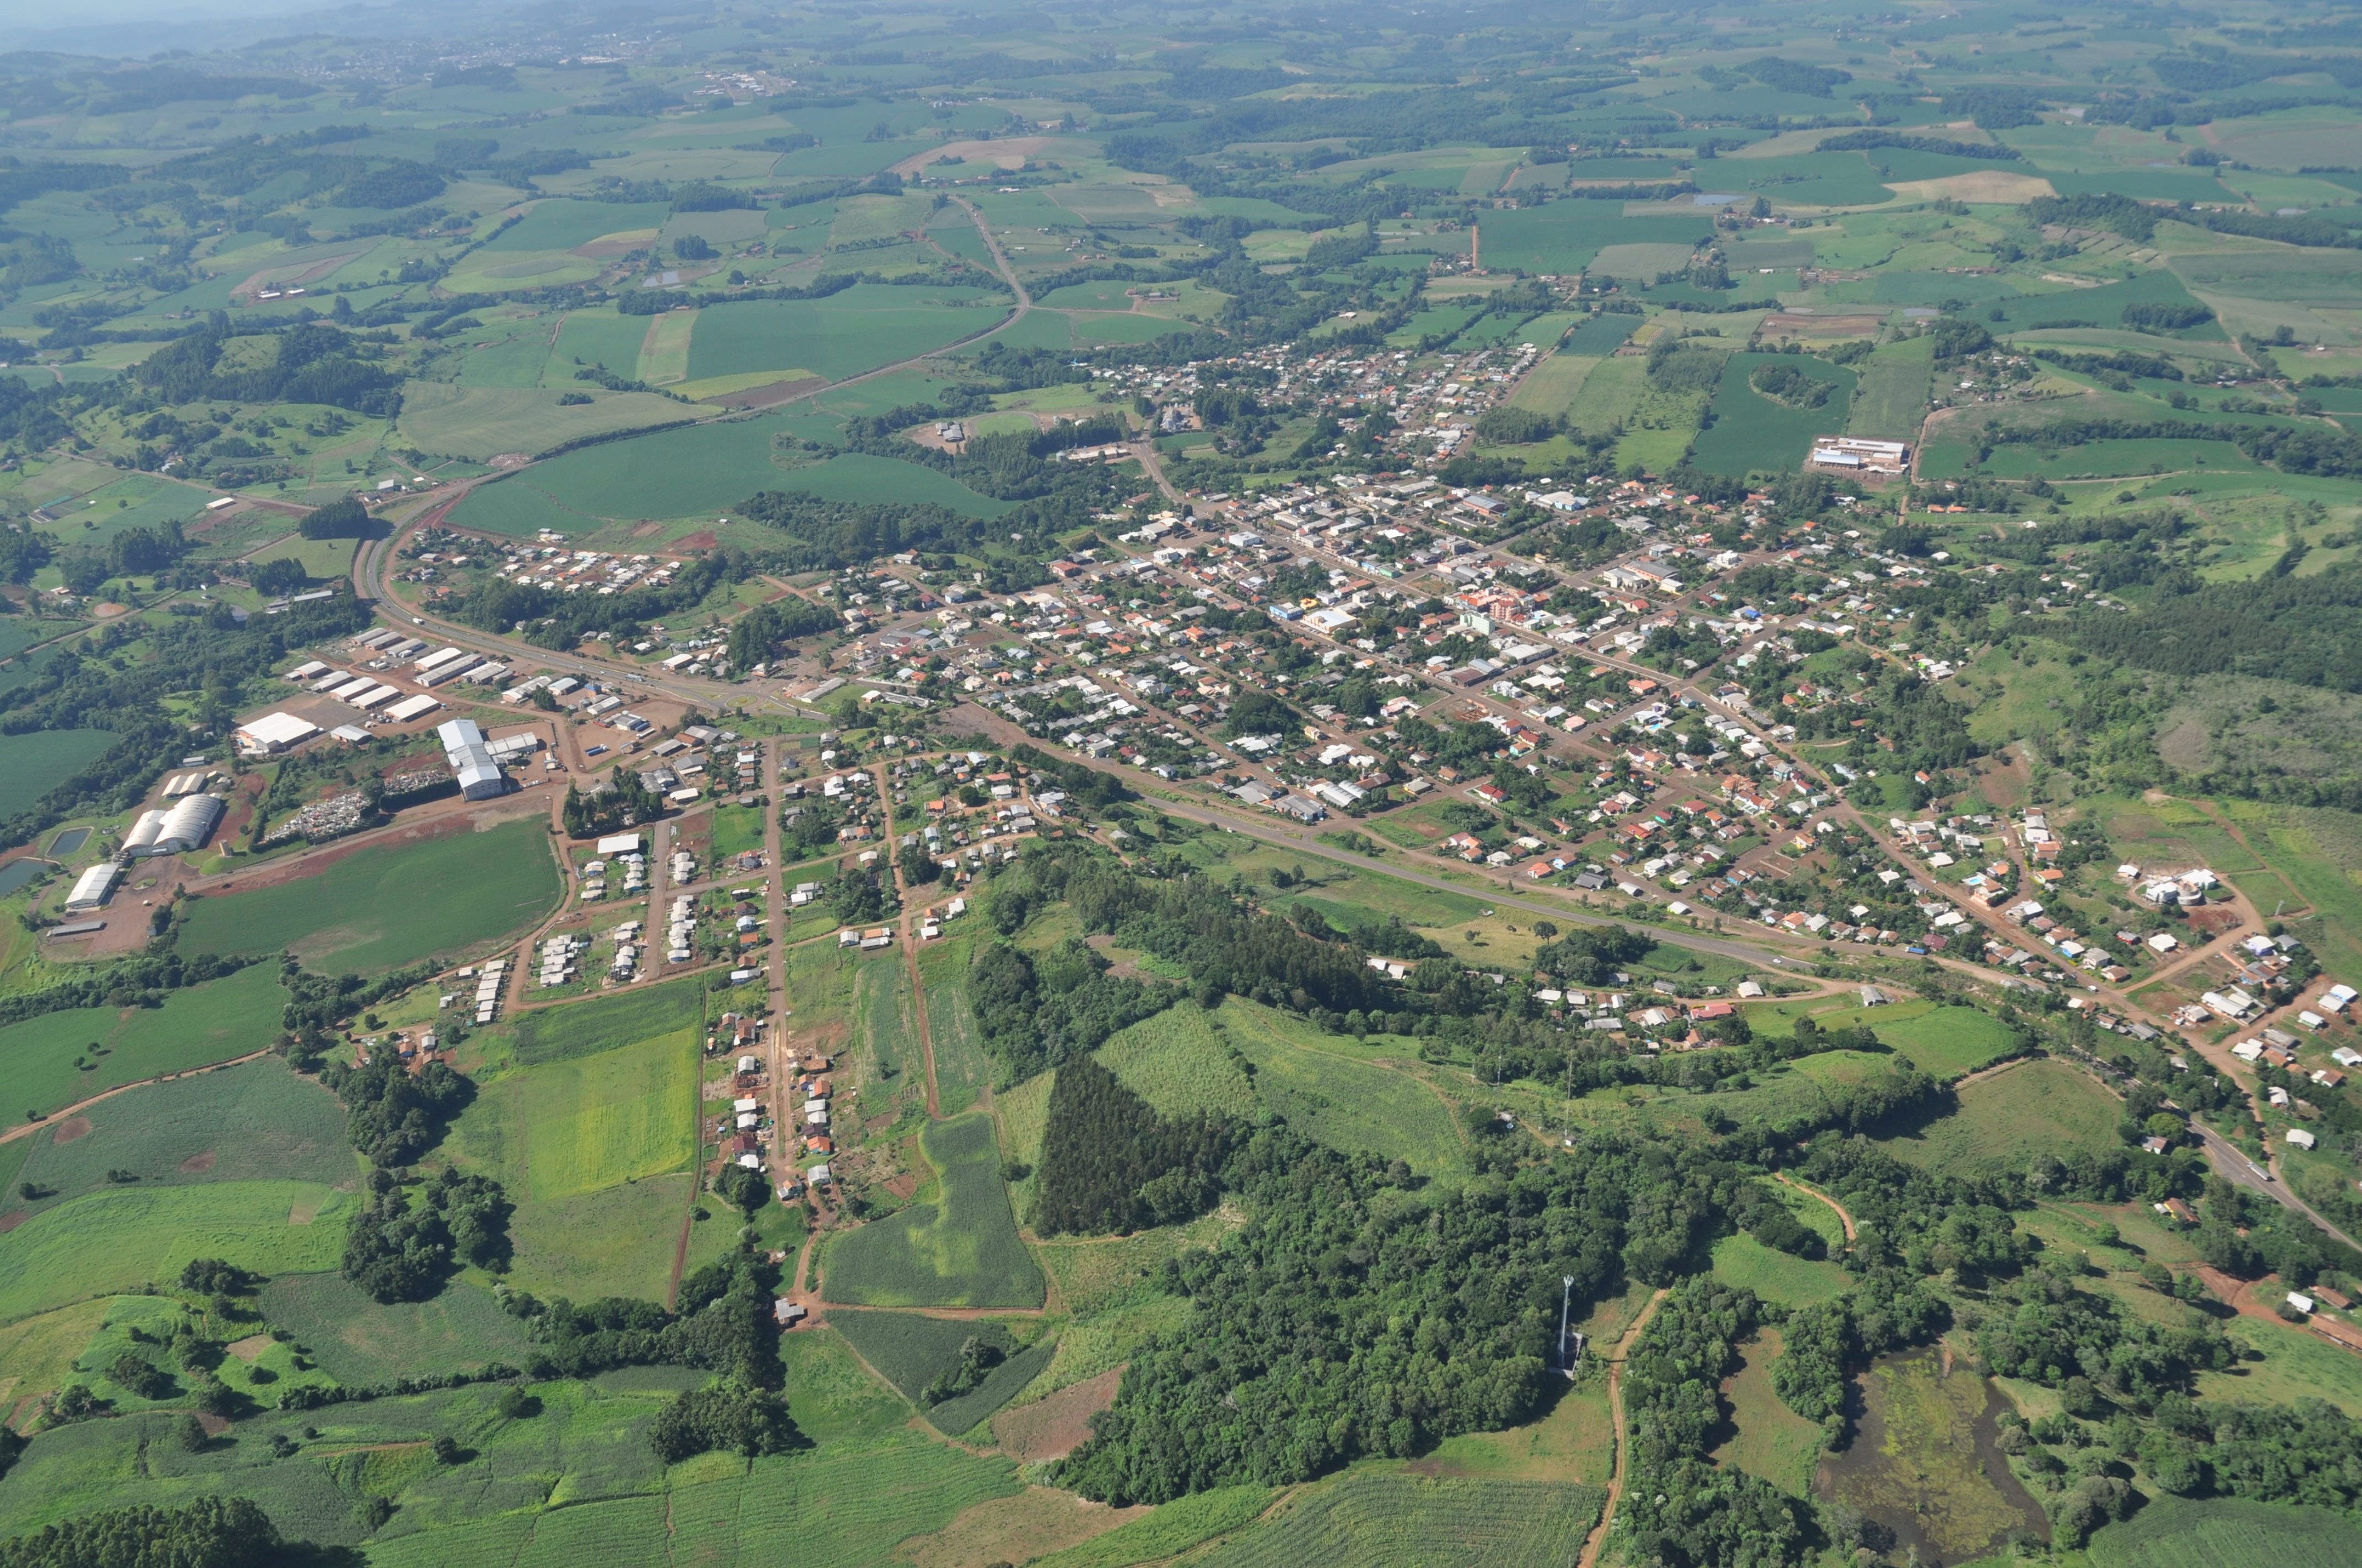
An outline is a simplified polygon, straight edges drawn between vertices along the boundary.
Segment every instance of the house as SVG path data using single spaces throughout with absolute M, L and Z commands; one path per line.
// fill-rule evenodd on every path
M 1862 1007 L 1869 1008 L 1887 1004 L 1890 999 L 1883 991 L 1874 985 L 1863 985 L 1860 990 L 1860 1002 Z
M 2293 1128 L 2287 1131 L 2284 1136 L 2288 1143 L 2298 1148 L 2311 1151 L 2316 1146 L 2317 1140 L 2314 1134 L 2305 1130 Z

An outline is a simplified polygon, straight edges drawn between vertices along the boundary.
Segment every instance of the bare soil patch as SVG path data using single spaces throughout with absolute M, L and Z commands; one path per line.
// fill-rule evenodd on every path
M 1004 1452 L 1024 1463 L 1043 1463 L 1065 1457 L 1089 1437 L 1089 1419 L 1113 1405 L 1124 1369 L 1120 1366 L 1055 1392 L 1037 1401 L 998 1413 L 991 1428 Z
M 225 1347 L 227 1353 L 250 1365 L 257 1362 L 274 1342 L 268 1332 L 255 1334 L 230 1343 Z
M 4 1234 L 14 1230 L 30 1218 L 30 1211 L 20 1209 L 0 1215 L 0 1234 Z
M 216 1159 L 216 1151 L 207 1150 L 199 1153 L 182 1162 L 178 1168 L 184 1174 L 205 1174 L 214 1168 Z
M 1032 1486 L 1013 1496 L 990 1500 L 966 1509 L 940 1532 L 910 1540 L 896 1553 L 922 1568 L 976 1568 L 1042 1555 L 1088 1540 L 1150 1511 L 1144 1507 L 1115 1508 L 1044 1486 Z
M 60 1145 L 72 1143 L 90 1134 L 94 1129 L 88 1117 L 77 1115 L 56 1123 L 52 1130 L 52 1143 Z
M 723 394 L 701 401 L 712 404 L 750 409 L 772 406 L 829 385 L 826 378 L 811 377 L 776 381 Z

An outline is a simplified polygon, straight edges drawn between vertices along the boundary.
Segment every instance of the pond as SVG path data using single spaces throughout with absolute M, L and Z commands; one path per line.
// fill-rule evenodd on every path
M 0 866 L 0 898 L 12 894 L 56 867 L 52 863 L 36 857 L 27 856 L 9 862 L 5 866 Z
M 71 828 L 61 834 L 51 845 L 50 854 L 61 857 L 70 856 L 81 848 L 90 836 L 94 829 L 86 826 Z
M 1925 1568 L 1964 1563 L 1992 1554 L 2019 1534 L 2047 1538 L 2048 1527 L 2042 1508 L 2010 1472 L 1997 1444 L 2002 1400 L 1983 1378 L 1936 1350 L 1881 1358 L 1855 1383 L 1857 1434 L 1848 1451 L 1824 1458 L 1816 1483 L 1819 1495 L 1844 1502 L 1896 1534 L 1895 1555 L 1914 1551 Z

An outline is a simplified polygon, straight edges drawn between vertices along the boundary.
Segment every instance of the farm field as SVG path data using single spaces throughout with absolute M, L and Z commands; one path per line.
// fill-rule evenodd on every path
M 1198 1561 L 1223 1568 L 1249 1568 L 1312 1562 L 1359 1568 L 1438 1568 L 1480 1561 L 1507 1568 L 1554 1568 L 1565 1561 L 1566 1542 L 1580 1540 L 1601 1507 L 1601 1493 L 1589 1488 L 1537 1482 L 1433 1479 L 1372 1469 L 1353 1472 L 1301 1493 L 1276 1517 L 1227 1540 Z
M 395 967 L 432 956 L 454 955 L 508 933 L 548 912 L 560 889 L 544 823 L 528 820 L 403 844 L 372 845 L 338 856 L 319 871 L 262 889 L 225 893 L 198 901 L 182 926 L 178 945 L 187 953 L 296 953 L 310 965 L 347 973 Z
M 0 736 L 0 810 L 12 813 L 27 810 L 48 792 L 71 778 L 116 743 L 117 737 L 109 732 L 94 729 L 72 729 Z
M 2323 1508 L 2279 1506 L 2230 1499 L 2191 1500 L 2165 1498 L 2131 1519 L 2096 1532 L 2088 1550 L 2094 1568 L 2266 1568 L 2293 1561 L 2331 1562 L 2349 1559 L 2362 1551 L 2362 1529 L 2347 1518 Z
M 0 1064 L 20 1104 L 10 1108 L 18 1117 L 44 1113 L 118 1087 L 266 1050 L 274 1037 L 286 997 L 274 964 L 261 961 L 204 984 L 169 992 L 157 1009 L 83 1008 L 48 1013 L 0 1028 Z
M 1699 436 L 1692 449 L 1694 460 L 1709 472 L 1738 475 L 1759 471 L 1781 471 L 1799 467 L 1815 436 L 1844 431 L 1858 379 L 1852 371 L 1810 356 L 1740 353 L 1728 356 L 1713 404 L 1714 424 Z M 1765 395 L 1752 383 L 1772 370 L 1793 371 L 1820 390 L 1814 393 L 1825 401 L 1810 408 Z
M 37 1215 L 0 1236 L 0 1323 L 44 1312 L 92 1296 L 125 1292 L 173 1276 L 192 1258 L 213 1255 L 260 1273 L 314 1272 L 335 1267 L 343 1249 L 344 1216 L 355 1200 L 348 1192 L 316 1181 L 255 1180 L 146 1188 L 116 1187 L 83 1196 Z
M 937 349 L 994 325 L 1008 310 L 996 297 L 976 290 L 916 290 L 860 284 L 821 302 L 766 302 L 712 306 L 700 312 L 687 362 L 688 378 L 693 381 L 770 371 L 798 371 L 835 381 Z
M 1233 1117 L 1252 1116 L 1256 1100 L 1255 1086 L 1233 1057 L 1212 1016 L 1193 1003 L 1181 1003 L 1112 1035 L 1098 1051 L 1099 1061 L 1162 1115 L 1181 1119 L 1202 1111 Z
M 974 1106 L 993 1082 L 993 1064 L 983 1044 L 966 991 L 966 977 L 972 948 L 970 944 L 950 941 L 922 951 L 917 965 L 929 1020 L 939 1105 L 944 1116 L 956 1116 Z
M 829 1300 L 876 1306 L 1039 1307 L 1043 1299 L 1042 1273 L 1018 1235 L 999 1172 L 1000 1157 L 989 1117 L 973 1114 L 929 1125 L 922 1141 L 926 1158 L 934 1170 L 933 1198 L 838 1237 L 824 1253 L 824 1288 Z
M 584 436 L 678 422 L 690 416 L 680 405 L 647 393 L 589 392 L 592 403 L 570 407 L 558 403 L 562 392 L 527 385 L 491 387 L 421 381 L 407 387 L 397 433 L 423 451 L 480 460 L 512 452 L 532 455 Z

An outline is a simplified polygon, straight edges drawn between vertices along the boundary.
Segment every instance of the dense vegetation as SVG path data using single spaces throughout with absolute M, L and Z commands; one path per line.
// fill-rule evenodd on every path
M 1060 1067 L 1051 1094 L 1032 1219 L 1034 1229 L 1043 1235 L 1131 1230 L 1182 1220 L 1212 1206 L 1233 1134 L 1220 1121 L 1202 1115 L 1179 1121 L 1160 1116 L 1088 1053 L 1072 1055 Z
M 101 1510 L 0 1543 L 0 1568 L 268 1568 L 273 1564 L 312 1561 L 315 1555 L 308 1548 L 290 1546 L 260 1507 L 247 1498 L 204 1496 L 176 1508 L 143 1506 Z
M 436 1295 L 455 1270 L 468 1264 L 496 1270 L 505 1267 L 509 1250 L 508 1220 L 513 1209 L 500 1183 L 480 1176 L 462 1176 L 448 1168 L 415 1186 L 405 1187 L 381 1170 L 372 1172 L 367 1198 L 351 1222 L 341 1266 L 343 1276 L 380 1303 L 425 1300 Z

